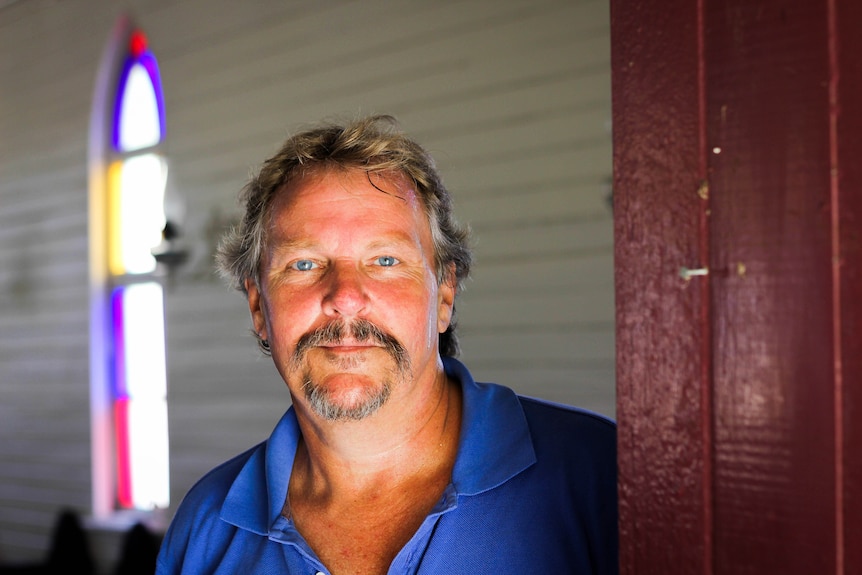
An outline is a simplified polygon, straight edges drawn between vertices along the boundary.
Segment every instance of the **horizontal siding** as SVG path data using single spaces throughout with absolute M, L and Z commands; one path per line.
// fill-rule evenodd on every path
M 290 401 L 286 388 L 270 362 L 257 351 L 244 298 L 223 285 L 212 271 L 212 252 L 218 234 L 237 217 L 236 194 L 252 170 L 293 130 L 322 117 L 392 112 L 434 155 L 454 198 L 459 219 L 472 227 L 476 250 L 475 273 L 457 304 L 464 358 L 479 380 L 503 382 L 526 394 L 614 413 L 612 216 L 609 203 L 611 174 L 609 17 L 607 0 L 329 1 L 132 0 L 127 2 L 159 58 L 167 108 L 170 193 L 178 199 L 190 261 L 169 282 L 166 294 L 172 494 L 174 506 L 197 478 L 216 464 L 265 438 Z M 0 7 L 0 462 L 0 561 L 36 558 L 44 554 L 57 509 L 68 505 L 86 513 L 90 504 L 89 420 L 87 139 L 93 85 L 103 47 L 120 8 L 95 0 L 26 0 Z
M 566 323 L 580 320 L 592 323 L 605 320 L 609 311 L 613 311 L 613 293 L 606 290 L 597 289 L 589 292 L 581 291 L 575 292 L 567 290 L 549 290 L 536 287 L 528 293 L 475 295 L 475 291 L 469 295 L 465 294 L 464 305 L 458 308 L 460 320 L 466 324 L 472 323 L 494 328 L 509 326 Z
M 106 14 L 99 19 L 85 3 L 31 2 L 18 2 L 0 10 L 0 462 L 0 561 L 29 561 L 44 557 L 59 509 L 69 507 L 88 512 L 91 498 L 89 397 L 88 286 L 87 128 L 96 66 L 114 16 Z

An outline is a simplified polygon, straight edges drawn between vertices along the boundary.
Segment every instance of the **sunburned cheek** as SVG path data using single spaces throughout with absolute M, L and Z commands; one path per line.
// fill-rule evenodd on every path
M 417 349 L 427 349 L 438 339 L 437 324 L 437 316 L 435 310 L 431 309 L 424 309 L 418 312 L 405 323 L 403 323 L 398 336 L 401 342 L 411 348 L 410 341 L 412 340 Z

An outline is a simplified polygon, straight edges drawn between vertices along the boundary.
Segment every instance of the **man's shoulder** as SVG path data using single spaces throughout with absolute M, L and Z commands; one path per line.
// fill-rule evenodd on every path
M 615 462 L 617 433 L 616 423 L 612 418 L 586 409 L 518 395 L 518 399 L 523 409 L 537 453 L 542 451 L 563 454 L 577 455 L 594 459 L 604 459 Z
M 616 424 L 613 419 L 590 410 L 523 395 L 506 385 L 474 380 L 471 374 L 464 364 L 453 358 L 446 357 L 443 362 L 448 375 L 456 379 L 460 382 L 471 405 L 475 407 L 477 413 L 489 410 L 507 417 L 514 417 L 516 412 L 523 412 L 531 427 L 540 431 L 562 427 L 572 429 L 582 428 L 584 432 L 615 436 L 616 432 Z M 511 421 L 506 421 L 508 428 Z
M 616 422 L 611 418 L 594 411 L 574 406 L 522 395 L 517 395 L 518 399 L 528 419 L 554 426 L 562 425 L 587 429 L 593 429 L 598 433 L 616 433 Z

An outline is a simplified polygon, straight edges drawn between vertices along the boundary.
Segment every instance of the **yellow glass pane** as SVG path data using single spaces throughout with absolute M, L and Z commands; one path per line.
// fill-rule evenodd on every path
M 149 273 L 155 270 L 156 262 L 151 250 L 160 244 L 166 220 L 164 209 L 164 197 L 167 169 L 167 165 L 163 158 L 156 154 L 143 154 L 112 164 L 109 170 L 108 215 L 108 237 L 109 271 L 113 275 Z

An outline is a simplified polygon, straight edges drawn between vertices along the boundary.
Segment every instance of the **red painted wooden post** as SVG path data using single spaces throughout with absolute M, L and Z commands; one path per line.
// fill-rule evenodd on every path
M 855 29 L 862 20 L 862 5 L 855 0 L 676 0 L 611 0 L 618 333 L 618 417 L 620 430 L 621 563 L 622 573 L 750 574 L 862 573 L 862 455 L 862 320 L 862 35 Z M 681 267 L 708 267 L 709 274 L 681 280 L 676 272 Z
M 681 277 L 681 270 L 706 267 L 705 211 L 707 206 L 705 137 L 703 116 L 698 5 L 692 2 L 657 0 L 616 0 L 611 3 L 612 32 L 615 248 L 617 324 L 617 414 L 619 429 L 621 568 L 622 574 L 665 573 L 707 574 L 710 563 L 710 460 L 709 389 L 708 276 Z
M 840 418 L 835 427 L 840 441 L 838 458 L 840 483 L 837 498 L 839 537 L 839 558 L 844 574 L 862 573 L 862 34 L 858 31 L 862 17 L 862 3 L 844 0 L 831 7 L 830 35 L 833 48 L 829 56 L 833 67 L 831 91 L 834 96 L 833 161 L 836 168 L 832 177 L 833 231 L 833 267 L 836 276 L 834 288 L 838 300 L 834 312 L 838 325 L 834 331 L 840 342 L 836 355 L 840 364 L 836 412 Z
M 714 357 L 715 565 L 717 573 L 779 573 L 792 574 L 835 573 L 835 441 L 830 147 L 829 58 L 827 2 L 815 1 L 787 3 L 780 0 L 728 0 L 706 3 L 707 122 L 710 156 Z

